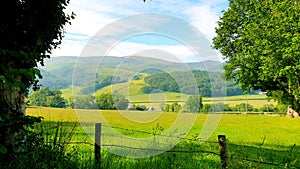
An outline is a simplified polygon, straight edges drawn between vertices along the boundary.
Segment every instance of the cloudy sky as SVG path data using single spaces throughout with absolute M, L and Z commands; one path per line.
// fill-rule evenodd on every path
M 152 51 L 161 51 L 169 53 L 178 59 L 185 62 L 204 60 L 220 60 L 220 55 L 218 52 L 212 53 L 207 46 L 211 45 L 212 39 L 215 35 L 215 28 L 222 12 L 228 8 L 228 0 L 203 0 L 199 1 L 193 0 L 147 0 L 145 4 L 142 0 L 71 0 L 66 12 L 72 11 L 76 14 L 76 18 L 72 21 L 72 25 L 65 27 L 66 33 L 60 48 L 53 51 L 51 57 L 60 56 L 110 55 L 113 56 L 128 56 L 143 53 L 149 57 Z M 153 57 L 158 57 L 154 53 Z M 168 60 L 169 58 L 160 58 Z

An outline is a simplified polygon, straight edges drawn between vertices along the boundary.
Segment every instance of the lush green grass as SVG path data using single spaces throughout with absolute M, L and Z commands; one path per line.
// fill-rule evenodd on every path
M 299 130 L 299 119 L 291 119 L 283 117 L 277 117 L 262 115 L 236 115 L 224 114 L 219 122 L 217 122 L 218 126 L 215 132 L 215 135 L 225 133 L 233 143 L 252 144 L 260 144 L 266 136 L 264 143 L 266 145 L 291 145 L 298 143 L 294 140 L 300 140 L 300 135 L 296 132 L 292 132 Z M 175 121 L 179 117 L 179 113 L 165 112 L 151 112 L 129 111 L 93 110 L 76 110 L 71 109 L 45 108 L 27 108 L 27 115 L 43 116 L 45 121 L 49 121 L 78 122 L 78 114 L 81 121 L 87 123 L 92 122 L 90 123 L 99 122 L 108 124 L 112 126 L 121 127 L 129 129 L 139 129 L 147 132 L 151 132 L 153 127 L 158 123 L 166 129 L 170 127 Z M 191 137 L 197 134 L 200 134 L 202 127 L 208 115 L 206 114 L 198 114 L 194 125 L 187 137 Z M 215 141 L 215 136 L 212 136 L 211 141 Z M 103 116 L 98 116 L 100 114 Z
M 300 168 L 300 161 L 297 160 L 300 149 L 297 145 L 300 140 L 300 136 L 297 132 L 300 128 L 298 119 L 260 115 L 223 115 L 220 121 L 216 121 L 218 127 L 216 129 L 209 139 L 209 143 L 203 143 L 192 141 L 191 140 L 198 140 L 205 122 L 208 117 L 208 114 L 197 114 L 195 123 L 185 138 L 189 140 L 184 140 L 172 150 L 177 151 L 189 150 L 187 151 L 212 151 L 218 153 L 217 134 L 225 134 L 228 139 L 229 166 L 232 168 L 283 168 L 286 164 L 287 168 Z M 158 123 L 162 128 L 163 132 L 171 127 L 179 116 L 178 113 L 145 112 L 131 111 L 107 111 L 85 110 L 77 111 L 70 109 L 38 108 L 27 108 L 27 115 L 45 116 L 44 122 L 40 125 L 46 125 L 50 126 L 58 123 L 55 121 L 63 121 L 62 125 L 71 126 L 79 122 L 76 113 L 80 114 L 82 124 L 78 126 L 72 141 L 87 142 L 92 143 L 93 138 L 86 135 L 93 136 L 94 126 L 94 122 L 100 122 L 104 125 L 115 126 L 117 131 L 125 135 L 136 138 L 142 138 L 153 137 L 154 131 Z M 212 154 L 194 153 L 185 153 L 167 152 L 157 156 L 153 157 L 138 159 L 131 159 L 125 158 L 103 151 L 102 156 L 101 164 L 103 168 L 193 168 L 197 167 L 204 168 L 220 168 L 220 161 L 218 156 Z M 93 146 L 82 144 L 75 146 L 81 159 L 82 166 L 93 162 Z M 255 162 L 247 162 L 247 159 L 278 164 L 281 166 L 268 165 Z M 145 131 L 147 133 L 135 132 L 133 130 Z

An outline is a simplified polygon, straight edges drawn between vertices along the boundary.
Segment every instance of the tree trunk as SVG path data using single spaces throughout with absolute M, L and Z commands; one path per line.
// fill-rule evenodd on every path
M 25 115 L 25 104 L 24 102 L 25 98 L 25 94 L 18 88 L 11 86 L 13 85 L 0 84 L 0 98 L 1 112 L 0 117 L 1 119 L 0 124 L 1 136 L 0 145 L 4 146 L 6 149 L 8 153 L 18 151 L 18 145 L 20 142 L 20 140 L 24 140 L 24 138 L 22 134 L 20 134 L 24 124 L 23 118 Z

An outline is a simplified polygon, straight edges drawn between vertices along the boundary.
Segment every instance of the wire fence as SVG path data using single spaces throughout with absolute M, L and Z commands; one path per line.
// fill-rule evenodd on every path
M 100 149 L 107 147 L 112 148 L 119 148 L 131 150 L 136 151 L 147 151 L 163 153 L 189 153 L 198 154 L 196 153 L 218 156 L 221 158 L 222 167 L 226 169 L 228 160 L 236 160 L 272 166 L 282 168 L 286 167 L 286 164 L 282 164 L 271 161 L 271 162 L 263 160 L 252 159 L 237 155 L 233 153 L 228 154 L 228 150 L 226 146 L 226 139 L 225 142 L 225 147 L 220 145 L 220 140 L 216 141 L 208 141 L 202 140 L 198 137 L 190 138 L 183 137 L 170 135 L 164 135 L 164 134 L 146 131 L 134 129 L 130 129 L 117 126 L 112 126 L 104 124 L 100 124 L 101 127 L 108 127 L 119 131 L 137 133 L 145 134 L 151 136 L 158 135 L 162 137 L 173 139 L 177 139 L 188 142 L 193 144 L 189 150 L 186 146 L 180 147 L 179 145 L 169 150 L 161 149 L 157 148 L 137 147 L 120 144 L 111 144 L 98 142 L 84 141 L 71 141 L 67 144 L 83 144 L 94 147 L 95 151 L 97 146 L 99 150 L 95 152 L 94 157 L 100 159 Z M 197 145 L 197 147 L 201 146 L 201 143 L 213 144 L 215 147 L 219 146 L 219 151 L 211 151 L 200 149 L 196 149 L 192 147 Z M 87 123 L 82 125 L 86 127 L 94 127 L 95 131 L 95 141 L 99 130 L 95 125 L 96 124 Z M 70 127 L 75 125 L 73 124 L 60 124 L 60 126 L 50 126 L 46 129 L 55 129 L 59 127 Z M 101 133 L 99 140 L 104 137 L 114 137 L 114 134 L 108 135 L 111 133 Z M 269 149 L 269 151 L 276 151 L 280 153 L 290 153 L 287 151 L 281 151 Z M 223 161 L 225 160 L 226 165 L 223 165 Z M 300 168 L 299 166 L 294 168 Z M 138 139 L 137 137 L 133 139 Z M 158 144 L 163 144 L 162 142 Z M 148 141 L 142 140 L 146 142 Z

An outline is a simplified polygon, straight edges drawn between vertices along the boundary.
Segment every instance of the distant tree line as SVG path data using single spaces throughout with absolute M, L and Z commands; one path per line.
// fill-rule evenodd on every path
M 176 72 L 173 76 L 167 73 L 154 74 L 149 76 L 145 77 L 145 81 L 147 85 L 140 90 L 144 93 L 151 93 L 159 91 L 168 92 L 179 92 L 187 94 L 195 94 L 195 86 L 191 86 L 190 77 L 186 76 L 186 72 Z M 226 81 L 226 84 L 222 84 L 216 83 L 216 77 L 220 77 L 222 75 L 219 73 L 210 73 L 203 71 L 198 70 L 194 70 L 192 73 L 197 83 L 197 87 L 201 96 L 210 97 L 213 93 L 217 96 L 226 94 L 227 96 L 238 95 L 244 94 L 241 89 L 233 80 L 229 81 Z M 212 91 L 212 84 L 214 84 L 214 91 Z M 158 88 L 160 90 L 154 90 Z M 181 86 L 180 88 L 179 83 Z
M 287 106 L 285 105 L 279 104 L 275 106 L 272 104 L 266 104 L 262 107 L 258 108 L 256 108 L 252 105 L 251 104 L 241 103 L 234 106 L 229 106 L 229 104 L 219 103 L 203 104 L 202 101 L 202 97 L 198 96 L 194 95 L 196 96 L 190 96 L 186 101 L 183 106 L 182 106 L 176 102 L 175 102 L 171 104 L 162 104 L 161 106 L 161 110 L 165 112 L 182 112 L 199 113 L 220 112 L 285 112 L 287 108 Z
M 103 93 L 98 96 L 86 95 L 81 95 L 73 96 L 71 97 L 67 100 L 62 97 L 62 92 L 58 90 L 53 90 L 55 91 L 50 90 L 47 86 L 47 88 L 41 88 L 40 90 L 32 92 L 28 97 L 28 105 L 30 106 L 53 107 L 64 108 L 66 107 L 78 109 L 94 109 L 113 110 L 117 109 L 119 110 L 123 110 L 127 109 L 128 105 L 128 101 L 125 97 L 125 96 L 119 93 Z
M 31 106 L 37 106 L 48 107 L 52 107 L 65 108 L 67 105 L 67 100 L 65 100 L 62 96 L 62 92 L 58 90 L 50 90 L 47 86 L 46 88 L 42 88 L 37 91 L 33 91 L 29 96 L 28 99 L 30 107 Z
M 103 93 L 97 96 L 87 95 L 83 95 L 73 96 L 67 100 L 62 97 L 62 92 L 58 90 L 51 90 L 47 87 L 48 88 L 42 88 L 37 91 L 32 92 L 29 96 L 27 100 L 29 106 L 54 107 L 61 108 L 65 108 L 67 107 L 77 109 L 91 109 L 114 110 L 124 110 L 128 108 L 129 101 L 125 97 L 125 96 L 117 92 L 113 93 Z M 281 104 L 275 106 L 272 104 L 267 104 L 262 107 L 257 108 L 250 104 L 242 103 L 238 104 L 234 106 L 229 106 L 229 104 L 219 103 L 203 104 L 201 95 L 195 95 L 189 97 L 186 101 L 183 106 L 177 102 L 170 104 L 161 104 L 161 111 L 168 112 L 188 112 L 195 113 L 224 112 L 231 112 L 229 111 L 238 112 L 285 112 L 288 106 Z M 143 110 L 147 109 L 137 105 L 132 106 L 137 110 Z

